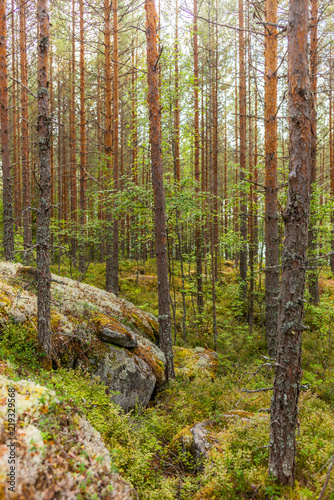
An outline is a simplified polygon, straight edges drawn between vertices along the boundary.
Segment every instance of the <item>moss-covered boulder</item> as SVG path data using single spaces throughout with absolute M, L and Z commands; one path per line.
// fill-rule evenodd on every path
M 174 360 L 176 375 L 183 376 L 189 379 L 195 378 L 196 376 L 205 374 L 211 378 L 215 378 L 218 366 L 218 354 L 210 349 L 205 349 L 201 347 L 197 347 L 193 349 L 174 346 Z
M 29 380 L 14 381 L 0 374 L 0 499 L 53 500 L 65 500 L 76 499 L 89 500 L 95 498 L 107 500 L 130 500 L 136 497 L 133 488 L 116 473 L 112 471 L 110 455 L 99 434 L 84 418 L 78 416 L 76 410 L 60 403 L 53 392 Z M 13 395 L 16 418 L 15 426 L 9 421 L 7 404 L 8 394 Z M 8 463 L 10 455 L 15 462 Z
M 111 398 L 126 411 L 138 405 L 145 406 L 150 399 L 157 384 L 161 385 L 164 381 L 164 373 L 165 359 L 163 354 L 154 343 L 158 329 L 157 320 L 152 316 L 143 312 L 132 304 L 117 297 L 113 294 L 73 280 L 52 275 L 52 290 L 51 319 L 54 368 L 63 367 L 70 368 L 83 367 L 93 375 L 99 376 L 110 392 Z M 0 262 L 0 325 L 9 325 L 13 322 L 20 323 L 34 340 L 37 336 L 37 299 L 33 284 L 36 274 L 35 269 L 17 264 Z

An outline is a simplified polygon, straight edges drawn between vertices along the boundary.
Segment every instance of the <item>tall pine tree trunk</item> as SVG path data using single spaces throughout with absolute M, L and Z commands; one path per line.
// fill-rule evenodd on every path
M 196 193 L 199 193 L 200 187 L 200 171 L 199 158 L 200 154 L 199 145 L 199 101 L 198 92 L 199 88 L 198 67 L 198 1 L 194 0 L 194 20 L 193 31 L 194 29 L 193 38 L 194 66 L 194 155 L 195 187 Z M 198 311 L 201 315 L 203 311 L 203 293 L 202 270 L 202 239 L 200 223 L 198 219 L 195 223 L 196 274 L 197 286 L 197 303 Z
M 111 5 L 109 0 L 104 0 L 104 34 L 105 56 L 105 145 L 106 167 L 106 175 L 109 180 L 111 173 L 112 141 L 113 142 L 112 136 L 113 132 L 112 123 L 112 84 L 111 61 Z M 106 290 L 111 292 L 112 280 L 112 240 L 111 235 L 112 213 L 109 206 L 106 212 L 107 225 L 106 234 L 107 234 L 106 241 Z M 108 186 L 110 185 L 108 181 Z
M 84 37 L 84 4 L 83 0 L 79 0 L 80 30 L 80 191 L 79 202 L 80 204 L 79 221 L 81 232 L 82 241 L 80 242 L 79 255 L 79 269 L 81 272 L 85 272 L 86 261 L 84 236 L 85 232 L 86 212 L 86 186 L 87 182 L 86 165 L 86 116 L 85 93 L 85 61 L 84 46 L 85 42 Z
M 26 12 L 27 6 L 25 0 L 20 0 L 20 51 L 21 91 L 21 145 L 22 167 L 22 189 L 23 231 L 23 239 L 24 247 L 26 250 L 30 247 L 32 239 L 31 224 L 31 198 L 29 152 L 29 138 L 28 103 L 28 92 L 27 63 L 26 30 Z M 25 253 L 25 261 L 29 262 L 29 253 Z
M 51 368 L 51 299 L 50 249 L 50 228 L 51 194 L 50 143 L 49 91 L 48 66 L 49 42 L 49 18 L 47 8 L 47 0 L 37 0 L 37 13 L 39 28 L 38 55 L 38 125 L 39 165 L 39 199 L 37 232 L 36 236 L 37 250 L 37 265 L 38 315 L 38 345 L 46 357 L 43 363 L 44 367 Z
M 72 231 L 77 231 L 78 214 L 77 213 L 77 168 L 76 151 L 76 140 L 75 119 L 76 115 L 75 110 L 75 72 L 76 68 L 75 59 L 75 0 L 72 0 L 72 50 L 70 66 L 71 70 L 70 77 L 70 115 L 69 119 L 70 135 L 69 139 L 70 141 L 70 180 L 71 202 L 70 204 L 71 214 Z M 75 262 L 76 261 L 77 253 L 77 240 L 74 235 L 71 240 L 71 255 Z
M 165 372 L 167 382 L 171 379 L 175 377 L 174 368 L 171 329 L 170 300 L 168 278 L 167 247 L 167 237 L 165 207 L 165 198 L 163 180 L 161 132 L 161 122 L 159 98 L 159 91 L 158 70 L 157 63 L 158 59 L 157 46 L 157 15 L 154 0 L 146 0 L 145 4 L 146 16 L 147 60 L 148 96 L 152 174 L 152 180 L 154 195 L 155 248 L 157 264 L 158 292 L 159 324 L 159 344 L 166 357 L 167 362 Z
M 305 272 L 307 261 L 307 251 L 310 198 L 311 136 L 311 94 L 308 73 L 308 0 L 290 0 L 288 30 L 288 69 L 290 136 L 290 168 L 287 206 L 283 214 L 285 229 L 282 259 L 282 276 L 279 299 L 277 357 L 277 363 L 271 409 L 270 444 L 269 473 L 276 478 L 279 484 L 293 486 L 295 477 L 295 462 L 296 446 L 295 435 L 298 413 L 298 401 L 300 389 L 302 330 L 303 331 Z
M 6 9 L 5 0 L 0 0 L 0 114 L 1 136 L 1 155 L 2 163 L 3 185 L 3 242 L 5 259 L 9 261 L 13 259 L 14 245 L 14 229 L 13 210 L 12 179 L 10 157 L 9 128 L 8 103 L 7 68 L 6 43 Z
M 118 0 L 112 0 L 113 16 L 113 190 L 116 195 L 119 187 L 119 87 L 118 44 Z M 118 295 L 118 282 L 119 260 L 119 222 L 118 215 L 114 213 L 113 218 L 113 243 L 111 273 L 110 291 Z
M 244 9 L 243 0 L 239 0 L 239 87 L 239 125 L 240 147 L 239 159 L 240 169 L 240 242 L 240 297 L 243 303 L 244 311 L 246 311 L 247 295 L 247 194 L 245 178 L 246 178 L 246 81 L 245 58 L 244 22 Z
M 312 97 L 312 115 L 311 156 L 311 200 L 314 195 L 314 190 L 316 185 L 317 175 L 317 81 L 318 59 L 318 45 L 317 34 L 318 12 L 318 5 L 317 0 L 311 0 L 311 30 L 310 59 L 310 74 Z M 316 233 L 316 208 L 314 205 L 311 212 L 309 232 L 308 251 L 310 260 L 309 285 L 310 299 L 313 304 L 318 304 L 320 299 L 319 292 L 317 264 L 317 260 L 315 260 L 317 248 Z
M 279 245 L 277 203 L 277 27 L 277 0 L 266 0 L 266 20 L 267 24 L 265 30 L 265 148 L 265 183 L 266 187 L 265 196 L 265 242 L 266 260 L 265 283 L 265 330 L 269 356 L 275 357 L 276 353 L 277 325 L 279 282 Z

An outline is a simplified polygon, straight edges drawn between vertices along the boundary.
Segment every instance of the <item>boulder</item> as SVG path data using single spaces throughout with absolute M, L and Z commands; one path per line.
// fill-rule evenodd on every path
M 204 421 L 203 423 L 199 423 L 194 426 L 190 430 L 193 436 L 193 443 L 192 447 L 195 460 L 200 462 L 204 458 L 208 458 L 208 453 L 212 446 L 212 439 L 209 438 L 209 431 Z
M 52 275 L 52 299 L 51 310 L 52 344 L 54 356 L 53 365 L 71 368 L 82 367 L 89 370 L 93 374 L 99 375 L 111 393 L 112 399 L 126 411 L 134 408 L 136 404 L 146 406 L 156 386 L 160 386 L 165 380 L 164 370 L 166 362 L 163 354 L 154 343 L 159 333 L 159 326 L 156 317 L 142 311 L 129 302 L 103 290 L 69 279 Z M 0 267 L 1 288 L 0 293 L 0 324 L 5 324 L 9 321 L 20 323 L 30 331 L 33 339 L 37 333 L 37 297 L 33 290 L 26 291 L 26 279 L 35 278 L 35 269 L 21 265 L 1 262 Z
M 71 408 L 56 401 L 54 392 L 29 380 L 13 380 L 0 374 L 0 498 L 6 500 L 14 499 L 39 500 L 74 500 L 78 498 L 85 500 L 96 498 L 104 500 L 132 500 L 138 496 L 131 486 L 112 470 L 110 454 L 103 441 L 101 436 L 86 419 L 79 417 L 75 408 Z M 15 491 L 8 490 L 7 475 L 10 471 L 8 444 L 12 438 L 9 433 L 13 431 L 8 428 L 7 415 L 8 387 L 15 388 L 16 425 L 15 429 L 15 463 L 13 479 L 15 483 Z M 57 425 L 52 424 L 52 414 L 48 415 L 50 404 L 59 403 L 57 410 Z M 93 480 L 89 481 L 88 471 Z
M 99 359 L 95 358 L 91 359 L 89 369 L 95 376 L 99 376 L 101 380 L 110 391 L 112 400 L 117 404 L 125 411 L 129 411 L 137 405 L 146 406 L 150 400 L 157 380 L 149 365 L 145 361 L 135 354 L 124 349 L 109 345 L 107 353 Z

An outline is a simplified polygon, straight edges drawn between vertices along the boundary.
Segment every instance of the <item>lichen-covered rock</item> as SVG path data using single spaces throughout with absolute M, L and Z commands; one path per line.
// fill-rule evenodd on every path
M 91 359 L 89 369 L 94 375 L 99 376 L 101 380 L 108 388 L 111 392 L 111 398 L 116 404 L 120 405 L 123 410 L 128 411 L 132 409 L 137 405 L 144 406 L 150 401 L 156 382 L 156 378 L 148 364 L 135 354 L 124 349 L 113 346 L 108 346 L 109 352 L 100 359 Z
M 147 338 L 153 342 L 157 342 L 159 334 L 159 328 L 158 321 L 152 314 L 142 311 L 126 300 L 118 298 L 114 294 L 74 280 L 52 274 L 51 290 L 52 294 L 52 310 L 61 315 L 61 321 L 58 325 L 58 331 L 62 330 L 69 335 L 76 329 L 76 321 L 88 320 L 92 313 L 97 313 L 118 319 L 124 326 L 128 326 L 137 333 Z M 28 280 L 34 282 L 36 275 L 35 268 L 23 266 L 19 264 L 0 262 L 0 303 L 2 302 L 1 296 L 2 288 L 6 287 L 10 288 L 9 297 L 16 304 L 12 312 L 17 315 L 18 321 L 22 322 L 24 314 L 26 318 L 37 317 L 37 304 L 36 295 L 24 289 Z M 2 312 L 0 304 L 0 317 L 5 316 Z M 6 306 L 4 313 L 8 313 L 8 307 Z M 7 290 L 3 294 L 8 297 Z
M 188 467 L 197 469 L 198 470 L 202 469 L 203 460 L 209 457 L 209 452 L 216 441 L 212 431 L 208 422 L 202 422 L 192 426 L 188 426 L 177 434 L 172 443 L 172 448 L 176 449 L 181 447 L 181 451 L 185 458 L 185 462 Z
M 55 365 L 71 368 L 82 366 L 99 375 L 112 393 L 118 391 L 117 395 L 113 394 L 112 399 L 127 411 L 137 404 L 145 406 L 151 398 L 156 382 L 159 386 L 165 381 L 164 369 L 166 361 L 163 354 L 153 342 L 157 339 L 158 325 L 157 321 L 152 315 L 145 313 L 130 303 L 100 289 L 65 278 L 52 275 L 52 286 L 51 323 L 53 335 L 52 341 Z M 5 323 L 10 320 L 28 327 L 36 338 L 37 332 L 37 300 L 35 292 L 25 290 L 26 281 L 35 279 L 35 269 L 15 264 L 0 262 L 0 322 Z M 130 350 L 117 349 L 117 345 Z
M 111 471 L 110 455 L 103 442 L 99 433 L 84 419 L 77 416 L 76 411 L 57 404 L 55 427 L 52 423 L 45 433 L 45 426 L 51 417 L 50 408 L 55 402 L 55 394 L 46 388 L 28 380 L 13 381 L 0 374 L 0 498 L 4 500 L 23 498 L 27 500 L 74 500 L 78 498 L 85 500 L 96 498 L 107 500 L 131 500 L 136 497 L 133 488 L 118 475 Z M 15 390 L 16 425 L 14 431 L 8 426 L 7 401 L 9 386 Z M 11 432 L 15 433 L 15 469 L 10 470 L 8 460 L 10 449 L 7 445 L 13 440 Z M 11 483 L 7 483 L 9 472 L 12 472 L 12 480 L 15 485 L 15 491 L 8 490 Z
M 193 447 L 192 445 L 195 460 L 200 461 L 203 457 L 208 459 L 208 453 L 211 448 L 213 444 L 213 440 L 209 438 L 209 431 L 204 421 L 203 423 L 199 423 L 194 426 L 190 430 L 193 436 Z
M 130 348 L 134 348 L 138 346 L 138 342 L 136 336 L 132 333 L 130 329 L 121 324 L 116 318 L 108 317 L 106 315 L 95 313 L 92 318 L 92 321 L 96 328 L 96 333 L 98 337 L 103 341 L 109 343 L 118 345 L 124 347 Z
M 216 375 L 218 364 L 218 354 L 212 350 L 199 347 L 192 349 L 175 346 L 174 349 L 174 362 L 176 375 L 184 376 L 191 379 L 199 375 L 203 376 L 205 374 L 213 379 Z

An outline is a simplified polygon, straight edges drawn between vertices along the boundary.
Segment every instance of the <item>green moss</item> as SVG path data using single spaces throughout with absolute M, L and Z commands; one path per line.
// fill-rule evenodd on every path
M 97 334 L 101 333 L 104 328 L 111 328 L 109 329 L 118 333 L 126 336 L 132 338 L 131 334 L 117 319 L 100 313 L 92 313 L 91 317 L 89 322 L 94 326 Z
M 134 354 L 140 358 L 148 364 L 156 378 L 158 384 L 160 385 L 164 382 L 165 378 L 164 371 L 164 366 L 162 362 L 154 353 L 150 347 L 146 345 L 142 344 L 133 350 L 133 354 Z

